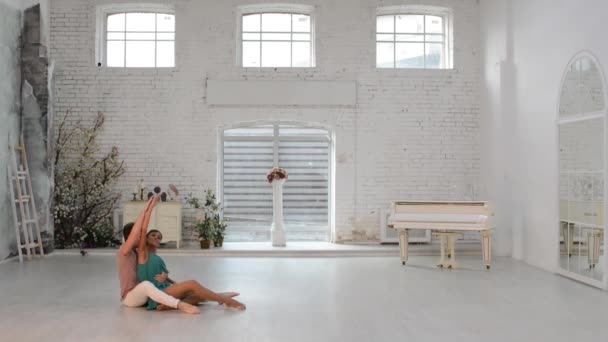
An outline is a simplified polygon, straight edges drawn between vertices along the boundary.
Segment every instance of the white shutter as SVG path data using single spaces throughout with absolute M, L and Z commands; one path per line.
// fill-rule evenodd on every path
M 272 220 L 272 189 L 267 182 L 265 175 L 273 166 L 273 141 L 233 141 L 229 140 L 224 142 L 223 175 L 223 196 L 224 218 L 228 218 L 228 229 L 240 227 L 268 227 Z
M 328 206 L 329 195 L 328 191 L 329 163 L 329 141 L 279 141 L 279 166 L 287 170 L 289 178 L 285 184 L 283 197 L 284 209 L 284 216 L 286 231 L 295 230 L 299 231 L 316 230 L 324 231 L 328 229 Z

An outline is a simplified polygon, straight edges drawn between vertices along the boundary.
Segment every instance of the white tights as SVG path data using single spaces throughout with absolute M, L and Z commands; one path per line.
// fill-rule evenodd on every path
M 129 292 L 127 294 L 122 302 L 122 304 L 128 307 L 139 307 L 145 305 L 149 297 L 150 298 L 159 303 L 174 308 L 178 308 L 179 300 L 169 295 L 155 287 L 151 282 L 147 281 L 142 281 Z

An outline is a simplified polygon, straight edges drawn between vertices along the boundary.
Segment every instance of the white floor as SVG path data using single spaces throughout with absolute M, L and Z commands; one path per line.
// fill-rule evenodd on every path
M 510 259 L 498 259 L 490 272 L 484 270 L 478 257 L 460 258 L 462 268 L 454 270 L 437 269 L 434 265 L 436 257 L 411 256 L 409 266 L 402 267 L 398 257 L 248 258 L 242 257 L 166 256 L 166 262 L 176 280 L 193 278 L 215 290 L 236 290 L 241 292 L 241 299 L 249 308 L 242 313 L 213 304 L 202 305 L 202 315 L 186 315 L 175 312 L 148 312 L 142 309 L 130 309 L 119 306 L 115 259 L 108 254 L 82 257 L 78 255 L 54 255 L 22 264 L 14 261 L 0 265 L 0 290 L 2 301 L 0 308 L 0 341 L 267 341 L 271 342 L 326 341 L 603 341 L 608 335 L 608 293 L 539 270 Z

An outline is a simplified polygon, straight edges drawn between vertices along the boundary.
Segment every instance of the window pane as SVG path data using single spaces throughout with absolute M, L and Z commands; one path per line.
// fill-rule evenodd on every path
M 126 41 L 126 67 L 154 67 L 155 59 L 155 42 L 143 41 Z
M 108 67 L 124 67 L 124 41 L 108 41 L 107 44 L 107 56 L 106 58 Z
M 294 14 L 292 17 L 293 28 L 293 32 L 311 32 L 310 16 L 306 15 Z
M 175 33 L 157 33 L 156 38 L 157 36 L 157 40 L 175 40 Z
M 124 40 L 125 38 L 125 33 L 123 32 L 108 32 L 107 35 L 107 39 L 110 40 Z
M 125 29 L 125 14 L 123 13 L 119 13 L 121 14 L 116 14 L 108 15 L 107 20 L 107 26 L 106 30 L 109 31 L 124 31 Z
M 427 34 L 426 37 L 426 41 L 437 42 L 442 42 L 443 40 L 443 35 L 435 35 L 437 34 L 431 35 Z
M 126 13 L 126 27 L 127 31 L 136 31 L 155 32 L 155 18 L 156 14 L 152 13 Z
M 174 45 L 175 43 L 172 41 L 161 41 L 157 43 L 157 56 L 156 67 L 174 67 L 175 63 L 174 58 L 175 60 Z
M 245 40 L 260 40 L 260 33 L 243 33 L 242 39 Z
M 236 226 L 252 227 L 262 225 L 269 227 L 272 220 L 272 188 L 265 179 L 265 175 L 273 165 L 274 147 L 273 141 L 263 141 L 247 140 L 245 134 L 241 141 L 224 141 L 223 152 L 224 156 L 223 171 L 223 189 L 224 217 L 229 219 L 228 231 Z
M 253 14 L 249 15 L 244 15 L 242 18 L 242 31 L 247 32 L 247 31 L 252 32 L 259 32 L 260 30 L 260 14 Z
M 155 40 L 155 34 L 154 32 L 146 33 L 135 33 L 127 32 L 126 35 L 127 40 Z
M 294 42 L 292 45 L 293 56 L 292 59 L 292 67 L 311 67 L 311 63 L 310 42 Z
M 424 33 L 424 15 L 396 15 L 396 32 L 403 33 Z
M 291 34 L 289 33 L 262 33 L 262 40 L 277 40 L 290 41 L 291 39 Z
M 420 41 L 418 42 L 423 42 L 424 38 L 424 35 L 409 34 L 397 34 L 396 37 L 396 41 L 400 41 L 415 42 Z
M 424 68 L 424 43 L 397 43 L 396 46 L 396 64 L 395 62 L 397 68 Z
M 443 49 L 443 44 L 426 44 L 425 49 L 426 49 L 425 54 L 425 62 L 426 68 L 439 68 L 443 65 L 442 61 Z
M 260 42 L 243 42 L 243 55 L 242 57 L 243 67 L 260 67 Z
M 377 53 L 376 64 L 378 68 L 394 68 L 394 43 L 377 43 Z
M 299 33 L 295 33 L 292 35 L 292 39 L 295 41 L 310 41 L 311 39 L 311 35 L 309 34 Z
M 262 67 L 289 67 L 291 63 L 291 43 L 287 42 L 262 42 Z
M 279 13 L 263 13 L 262 16 L 262 31 L 267 32 L 291 32 L 291 14 Z
M 443 18 L 438 16 L 431 16 L 427 15 L 426 17 L 425 15 L 425 22 L 426 24 L 425 29 L 426 33 L 443 33 Z
M 162 14 L 160 13 L 155 15 L 157 15 L 157 31 L 164 32 L 175 32 L 175 16 L 171 14 Z
M 390 41 L 390 42 L 394 41 L 395 35 L 393 34 L 377 34 L 377 41 Z
M 394 16 L 390 15 L 388 16 L 377 16 L 377 27 L 376 29 L 377 33 L 390 33 L 394 32 Z

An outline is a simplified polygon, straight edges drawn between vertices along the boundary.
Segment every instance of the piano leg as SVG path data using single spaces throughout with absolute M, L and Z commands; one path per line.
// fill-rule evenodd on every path
M 597 229 L 592 229 L 588 234 L 588 258 L 589 268 L 594 268 L 599 261 L 600 249 L 600 243 L 603 239 L 602 235 L 601 230 Z
M 485 265 L 487 269 L 490 269 L 491 259 L 491 231 L 489 230 L 485 230 L 480 232 L 482 241 L 482 248 L 483 260 Z
M 446 235 L 442 233 L 439 234 L 440 240 L 440 260 L 438 265 L 436 266 L 440 267 L 444 267 L 445 262 L 446 246 Z
M 402 263 L 402 265 L 405 265 L 408 259 L 409 236 L 408 232 L 409 233 L 407 229 L 400 229 L 399 232 L 399 238 L 400 256 Z
M 449 252 L 450 256 L 447 266 L 449 268 L 456 268 L 455 253 L 455 243 L 458 236 L 459 235 L 454 233 L 450 233 L 448 234 L 447 235 L 449 248 Z
M 449 268 L 451 269 L 456 267 L 455 256 L 455 242 L 460 233 L 443 232 L 434 233 L 440 238 L 440 260 L 437 266 L 443 268 Z M 447 253 L 447 259 L 445 258 Z

